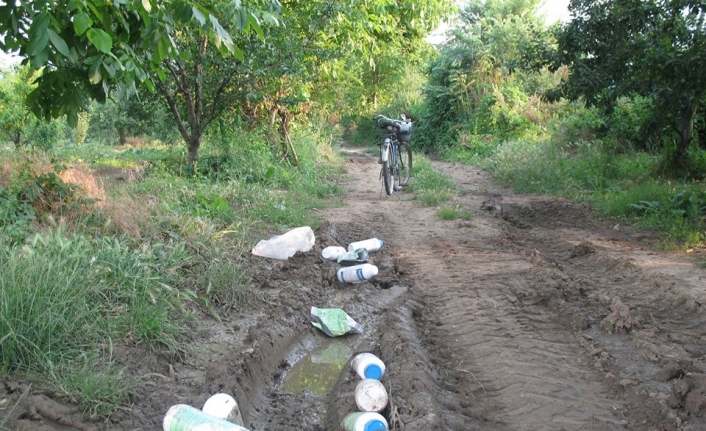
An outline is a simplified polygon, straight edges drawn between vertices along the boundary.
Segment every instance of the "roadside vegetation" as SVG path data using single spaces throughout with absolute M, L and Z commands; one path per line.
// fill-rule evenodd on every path
M 121 348 L 140 348 L 175 356 L 186 355 L 198 329 L 197 316 L 217 318 L 258 298 L 244 267 L 244 254 L 263 236 L 301 225 L 318 226 L 317 209 L 342 204 L 340 140 L 375 148 L 379 134 L 371 117 L 378 112 L 394 118 L 403 112 L 416 122 L 413 141 L 414 169 L 409 188 L 421 203 L 436 208 L 439 218 L 470 220 L 472 212 L 453 203 L 456 190 L 450 177 L 435 171 L 427 155 L 479 165 L 519 192 L 556 194 L 589 203 L 599 215 L 617 218 L 623 226 L 662 231 L 664 249 L 683 250 L 706 246 L 706 130 L 704 77 L 684 69 L 650 66 L 686 64 L 699 73 L 704 70 L 703 10 L 686 0 L 676 16 L 668 17 L 666 8 L 651 11 L 654 22 L 629 21 L 639 16 L 609 0 L 607 14 L 596 14 L 588 0 L 574 0 L 576 20 L 549 28 L 537 14 L 538 0 L 471 1 L 460 11 L 446 43 L 433 48 L 423 38 L 454 10 L 451 1 L 286 2 L 264 1 L 248 6 L 218 1 L 138 2 L 110 5 L 90 0 L 71 5 L 19 1 L 0 6 L 0 50 L 19 52 L 28 62 L 0 70 L 0 266 L 0 376 L 26 379 L 82 406 L 91 416 L 104 417 L 128 404 L 131 387 L 139 377 L 114 359 Z M 656 33 L 629 46 L 602 39 L 601 28 L 627 22 Z M 616 51 L 637 56 L 617 61 L 609 55 Z M 591 38 L 591 52 L 582 51 L 581 37 Z M 624 64 L 641 66 L 627 74 Z

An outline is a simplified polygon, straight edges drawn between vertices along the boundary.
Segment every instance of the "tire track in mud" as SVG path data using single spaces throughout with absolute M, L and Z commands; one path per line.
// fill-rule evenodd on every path
M 706 300 L 704 271 L 671 256 L 649 251 L 647 234 L 621 232 L 593 219 L 585 207 L 559 198 L 515 195 L 492 184 L 486 176 L 472 168 L 437 162 L 436 166 L 453 177 L 463 194 L 456 200 L 476 215 L 472 222 L 438 220 L 434 209 L 422 207 L 405 193 L 390 198 L 374 196 L 376 166 L 363 164 L 353 169 L 349 204 L 345 210 L 349 220 L 365 215 L 367 221 L 398 213 L 398 222 L 382 227 L 372 224 L 386 234 L 396 256 L 408 270 L 410 293 L 388 317 L 388 330 L 381 343 L 384 359 L 402 371 L 402 357 L 416 365 L 405 368 L 405 376 L 416 375 L 416 385 L 391 381 L 400 414 L 399 429 L 598 430 L 631 429 L 637 430 L 706 429 L 701 415 L 706 405 L 702 375 L 706 341 L 701 305 Z M 401 324 L 412 318 L 414 329 Z M 418 390 L 429 396 L 415 395 Z
M 623 403 L 603 381 L 603 374 L 594 368 L 573 332 L 562 324 L 557 313 L 544 306 L 547 294 L 529 284 L 527 276 L 537 268 L 531 257 L 516 253 L 502 229 L 506 221 L 485 216 L 480 211 L 482 196 L 471 191 L 464 204 L 478 215 L 473 222 L 439 221 L 433 208 L 423 208 L 406 193 L 375 201 L 374 206 L 352 202 L 359 199 L 370 201 L 373 184 L 358 185 L 354 178 L 345 213 L 352 219 L 362 216 L 355 208 L 362 208 L 369 219 L 391 214 L 399 214 L 398 221 L 385 227 L 387 241 L 399 258 L 411 270 L 412 288 L 408 299 L 400 304 L 399 310 L 410 308 L 417 331 L 402 337 L 402 344 L 413 345 L 404 352 L 408 362 L 418 362 L 416 373 L 425 376 L 415 388 L 429 393 L 433 399 L 415 408 L 406 409 L 405 404 L 416 404 L 407 384 L 391 382 L 391 388 L 400 401 L 402 429 L 623 429 L 626 422 L 618 413 L 624 409 Z M 355 178 L 373 178 L 377 165 L 364 164 L 351 174 Z M 391 362 L 393 371 L 400 355 L 383 349 L 386 361 Z M 387 318 L 391 327 L 404 318 L 400 310 Z M 334 210 L 333 221 L 342 219 Z

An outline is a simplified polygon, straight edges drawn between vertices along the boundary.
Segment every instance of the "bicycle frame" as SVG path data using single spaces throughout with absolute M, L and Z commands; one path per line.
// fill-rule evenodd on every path
M 403 186 L 407 184 L 411 170 L 412 159 L 411 151 L 408 144 L 400 140 L 400 135 L 401 131 L 411 138 L 411 122 L 407 122 L 403 114 L 403 121 L 395 120 L 390 119 L 379 114 L 376 119 L 380 125 L 380 120 L 385 120 L 386 122 L 382 124 L 382 128 L 386 130 L 379 144 L 380 150 L 380 156 L 379 163 L 382 165 L 380 173 L 380 177 L 383 181 L 385 190 L 387 195 L 392 195 L 393 192 L 401 190 Z M 404 156 L 401 152 L 404 146 Z

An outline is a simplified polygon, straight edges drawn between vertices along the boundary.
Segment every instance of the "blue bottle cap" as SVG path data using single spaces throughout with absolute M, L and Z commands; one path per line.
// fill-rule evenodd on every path
M 387 427 L 384 422 L 383 422 L 379 420 L 375 419 L 366 423 L 364 430 L 367 431 L 386 431 Z
M 382 376 L 382 370 L 380 366 L 376 364 L 370 364 L 365 367 L 364 372 L 365 377 L 368 378 L 375 379 L 379 380 Z

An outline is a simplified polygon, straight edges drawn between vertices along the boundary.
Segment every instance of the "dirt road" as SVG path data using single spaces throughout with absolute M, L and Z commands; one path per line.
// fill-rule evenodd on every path
M 158 354 L 123 352 L 125 364 L 138 364 L 142 383 L 133 395 L 134 407 L 98 424 L 55 412 L 45 398 L 34 401 L 36 416 L 17 417 L 17 429 L 74 429 L 157 430 L 169 405 L 184 403 L 200 407 L 209 395 L 221 391 L 235 395 L 247 426 L 252 431 L 335 430 L 345 414 L 356 410 L 352 391 L 359 380 L 348 363 L 355 352 L 372 351 L 380 356 L 388 366 L 383 381 L 392 399 L 384 414 L 394 430 L 706 430 L 706 373 L 706 329 L 702 304 L 706 304 L 706 271 L 694 265 L 695 254 L 667 254 L 650 251 L 650 236 L 594 219 L 582 205 L 547 196 L 519 196 L 497 186 L 474 167 L 437 163 L 437 168 L 452 176 L 462 193 L 456 201 L 475 215 L 471 221 L 443 221 L 406 191 L 387 198 L 383 193 L 375 157 L 350 148 L 347 152 L 347 206 L 321 210 L 325 223 L 318 229 L 315 249 L 284 262 L 252 257 L 247 266 L 262 296 L 249 309 L 231 313 L 224 322 L 203 322 L 208 328 L 193 356 L 182 360 Z M 356 285 L 344 285 L 334 278 L 338 265 L 320 258 L 321 248 L 372 237 L 385 240 L 384 248 L 370 256 L 381 271 L 373 280 Z M 310 324 L 309 307 L 341 307 L 365 328 L 362 334 L 330 339 Z M 22 392 L 21 388 L 10 391 L 5 383 L 5 395 Z M 64 421 L 62 427 L 55 426 L 57 415 Z

